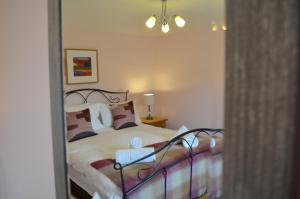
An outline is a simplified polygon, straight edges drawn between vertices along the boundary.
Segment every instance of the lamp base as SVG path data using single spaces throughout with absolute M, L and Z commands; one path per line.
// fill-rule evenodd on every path
M 152 106 L 148 105 L 148 117 L 147 115 L 146 120 L 153 120 L 153 118 L 151 114 L 151 107 Z
M 153 117 L 150 115 L 149 114 L 146 118 L 146 120 L 153 120 Z

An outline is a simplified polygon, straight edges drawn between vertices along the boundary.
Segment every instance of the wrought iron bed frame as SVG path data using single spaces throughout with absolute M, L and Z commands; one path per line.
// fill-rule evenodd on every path
M 162 147 L 152 153 L 148 154 L 148 155 L 141 158 L 130 163 L 125 165 L 121 165 L 121 164 L 117 162 L 114 164 L 114 168 L 120 171 L 121 183 L 122 187 L 123 199 L 127 199 L 130 194 L 161 173 L 164 177 L 164 198 L 167 199 L 167 170 L 172 167 L 184 161 L 189 160 L 190 165 L 189 192 L 189 198 L 192 199 L 192 187 L 193 165 L 193 158 L 197 155 L 207 151 L 193 152 L 193 145 L 194 141 L 204 133 L 205 135 L 210 137 L 215 135 L 219 133 L 224 134 L 223 129 L 216 129 L 200 128 L 198 129 L 194 129 L 181 134 L 175 137 L 168 142 Z M 159 153 L 163 151 L 162 157 L 155 166 L 149 164 L 149 169 L 155 170 L 151 174 L 144 178 L 139 177 L 140 170 L 137 171 L 137 175 L 140 181 L 139 183 L 132 187 L 128 190 L 125 190 L 124 173 L 123 169 L 132 165 L 141 164 L 139 162 Z M 169 165 L 160 168 L 161 162 L 162 164 L 163 159 L 173 145 L 177 145 L 178 141 L 186 141 L 188 144 L 188 155 L 176 161 Z M 190 145 L 184 137 L 184 136 L 191 133 L 192 133 L 196 136 Z M 198 198 L 202 196 L 202 195 L 194 197 L 194 198 Z M 163 152 L 164 148 L 167 150 Z
M 121 101 L 120 97 L 114 97 L 111 95 L 124 95 L 124 101 L 127 101 L 128 97 L 129 90 L 116 92 L 114 91 L 109 91 L 100 89 L 90 88 L 83 88 L 85 89 L 80 89 L 72 90 L 65 92 L 65 99 L 71 95 L 76 94 L 82 98 L 83 99 L 83 103 L 87 103 L 88 102 L 88 98 L 94 93 L 97 93 L 104 97 L 109 103 L 117 103 L 121 102 Z
M 167 196 L 167 170 L 172 167 L 184 161 L 189 160 L 190 165 L 189 192 L 189 198 L 192 199 L 192 187 L 193 165 L 193 160 L 195 156 L 202 153 L 207 151 L 193 153 L 193 143 L 195 139 L 201 136 L 201 134 L 211 137 L 219 133 L 224 134 L 223 129 L 216 129 L 200 128 L 198 129 L 194 129 L 181 134 L 175 137 L 169 141 L 162 147 L 150 154 L 132 162 L 128 164 L 123 165 L 117 162 L 114 165 L 114 169 L 120 172 L 121 186 L 124 199 L 128 199 L 129 195 L 150 181 L 157 176 L 161 174 L 164 176 L 164 198 L 168 197 Z M 152 169 L 154 171 L 151 174 L 143 178 L 140 177 L 140 170 L 137 171 L 137 176 L 140 181 L 136 185 L 132 187 L 128 190 L 125 189 L 124 169 L 133 165 L 140 164 L 146 164 L 144 163 L 139 163 L 139 162 L 159 153 L 163 153 L 161 157 L 163 157 L 156 163 L 158 164 L 153 163 L 153 165 L 147 164 L 149 166 L 148 169 Z M 109 103 L 117 103 L 121 102 L 120 97 L 114 97 L 109 95 L 124 95 L 124 101 L 127 101 L 129 90 L 118 92 L 116 92 L 99 89 L 89 88 L 85 89 L 80 89 L 68 91 L 65 94 L 65 98 L 73 94 L 77 94 L 83 99 L 83 103 L 88 103 L 88 98 L 94 93 L 98 93 L 104 97 Z M 180 141 L 187 141 L 183 136 L 192 133 L 196 136 L 191 144 L 187 142 L 189 147 L 188 150 L 188 155 L 176 161 L 169 165 L 160 168 L 160 166 L 165 156 L 171 148 L 171 147 L 175 145 Z M 77 196 L 90 199 L 91 197 L 88 196 L 87 192 L 71 180 L 71 192 L 76 194 Z M 195 198 L 201 197 L 200 195 Z

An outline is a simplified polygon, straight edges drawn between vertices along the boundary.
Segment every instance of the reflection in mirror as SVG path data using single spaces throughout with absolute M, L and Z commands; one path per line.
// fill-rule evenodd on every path
M 63 41 L 65 74 L 64 85 L 68 177 L 70 188 L 70 198 L 82 199 L 95 197 L 104 198 L 220 198 L 222 193 L 222 150 L 224 133 L 223 128 L 224 78 L 224 37 L 227 27 L 224 21 L 224 0 L 115 0 L 111 1 L 97 0 L 85 1 L 75 0 L 62 0 Z

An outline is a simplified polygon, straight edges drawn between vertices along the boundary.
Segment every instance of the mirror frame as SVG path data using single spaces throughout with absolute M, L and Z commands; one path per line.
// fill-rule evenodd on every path
M 68 188 L 67 173 L 64 125 L 63 96 L 64 96 L 63 89 L 62 45 L 61 10 L 61 0 L 48 0 L 48 18 L 49 40 L 49 63 L 51 108 L 52 128 L 53 149 L 54 171 L 55 177 L 56 199 L 68 199 Z M 294 157 L 280 157 L 281 160 L 287 160 L 290 165 L 294 166 L 294 170 L 290 174 L 293 178 L 293 184 L 286 186 L 284 190 L 288 192 L 294 194 L 295 198 L 299 198 L 299 189 L 291 189 L 298 186 L 300 173 L 297 168 L 300 164 L 296 156 L 299 151 L 299 139 L 295 139 L 295 145 L 291 150 L 296 152 Z M 238 5 L 245 2 L 233 0 L 226 0 L 227 20 L 230 24 L 236 17 L 236 13 L 243 12 L 243 9 L 238 9 Z M 227 172 L 233 171 L 232 178 L 237 177 L 243 177 L 246 173 L 235 173 L 235 167 L 230 168 L 227 164 L 227 157 L 233 154 L 234 156 L 234 151 L 227 147 L 225 147 L 227 150 L 225 154 L 225 166 L 224 171 Z M 298 115 L 292 115 L 293 123 L 296 127 L 292 135 L 295 138 L 299 138 L 299 122 L 297 123 L 299 119 Z M 239 37 L 228 37 L 227 33 L 226 46 L 226 50 L 233 48 L 233 46 L 230 46 L 234 39 Z M 224 198 L 228 198 L 233 191 L 233 189 L 224 189 L 225 194 Z M 298 36 L 294 34 L 294 38 L 297 42 L 288 44 L 292 46 L 294 44 L 298 46 L 294 48 L 299 50 Z M 230 76 L 233 73 L 226 67 L 227 80 L 228 80 L 234 77 Z M 300 91 L 297 90 L 297 92 L 293 95 L 286 95 L 286 97 L 293 97 L 298 100 Z M 237 186 L 232 185 L 230 181 L 225 183 L 235 188 L 237 187 L 242 189 L 246 186 L 245 184 Z M 296 5 L 298 0 L 289 0 L 284 3 L 289 6 L 293 3 Z M 268 0 L 264 0 L 256 5 L 261 6 L 269 3 Z M 295 23 L 293 31 L 299 31 L 299 23 Z M 297 84 L 292 84 L 290 88 L 298 89 Z M 227 124 L 229 118 L 230 120 L 239 119 L 232 116 L 227 118 Z M 257 194 L 254 189 L 249 189 L 249 193 Z M 293 11 L 297 13 L 297 7 L 289 7 Z M 246 19 L 240 19 L 236 22 L 248 25 L 242 21 Z M 238 11 L 238 12 L 228 12 L 229 8 L 231 8 Z M 232 55 L 230 50 L 225 57 L 228 58 Z M 265 193 L 271 193 L 272 189 L 265 189 Z M 274 16 L 279 14 L 277 12 L 271 12 Z M 298 82 L 300 78 L 297 76 L 294 80 Z M 231 106 L 227 105 L 226 114 Z M 252 6 L 249 9 L 256 11 Z M 287 70 L 292 70 L 291 65 Z M 287 108 L 284 113 L 289 113 Z M 228 85 L 226 88 L 226 92 L 228 92 Z M 261 165 L 255 166 L 258 167 L 263 168 Z M 280 31 L 287 31 L 285 30 L 277 29 Z M 258 19 L 261 16 L 256 15 Z M 265 143 L 267 140 L 261 140 Z M 283 15 L 287 13 L 279 13 Z M 231 30 L 229 34 L 233 34 Z M 252 154 L 250 150 L 248 154 Z M 271 153 L 264 156 L 271 155 L 272 151 Z M 299 61 L 294 65 L 299 64 Z M 236 5 L 233 8 L 232 5 Z M 265 123 L 261 125 L 267 125 Z M 290 19 L 295 19 L 291 17 Z
M 48 23 L 49 62 L 50 88 L 51 114 L 52 130 L 53 153 L 54 169 L 55 180 L 56 199 L 65 199 L 69 198 L 68 193 L 67 169 L 66 162 L 66 155 L 64 125 L 63 97 L 64 96 L 63 89 L 62 47 L 61 6 L 61 0 L 48 0 Z

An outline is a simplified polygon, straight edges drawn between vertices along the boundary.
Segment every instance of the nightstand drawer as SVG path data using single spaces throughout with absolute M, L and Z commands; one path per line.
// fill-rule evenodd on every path
M 152 120 L 148 120 L 144 117 L 140 119 L 142 120 L 141 121 L 145 124 L 151 125 L 153 126 L 165 128 L 166 126 L 166 121 L 169 119 L 165 118 L 157 117 L 153 117 L 153 119 Z

